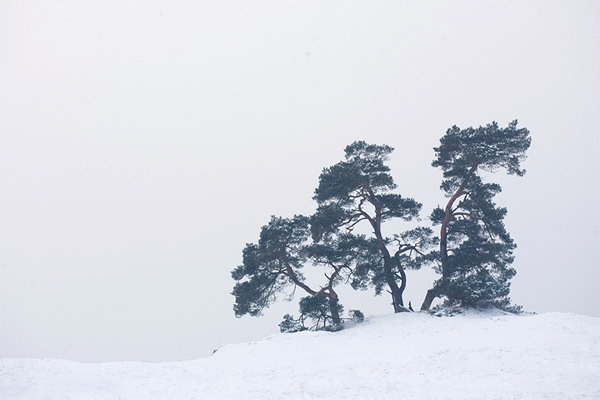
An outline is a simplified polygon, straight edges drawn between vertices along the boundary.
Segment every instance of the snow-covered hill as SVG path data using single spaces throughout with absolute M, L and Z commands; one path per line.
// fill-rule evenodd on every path
M 313 332 L 273 335 L 261 341 L 224 346 L 208 358 L 193 361 L 162 363 L 123 362 L 88 364 L 58 360 L 4 359 L 0 361 L 0 399 L 169 399 L 462 399 L 600 399 L 600 319 L 580 315 L 555 313 L 516 316 L 488 312 L 440 318 L 417 313 L 374 317 L 362 324 L 337 333 Z

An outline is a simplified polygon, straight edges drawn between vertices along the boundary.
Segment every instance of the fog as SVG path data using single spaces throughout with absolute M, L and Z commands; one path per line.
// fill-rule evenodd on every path
M 508 208 L 506 226 L 518 245 L 511 298 L 530 312 L 562 311 L 600 316 L 598 248 L 600 240 L 598 109 L 600 105 L 600 7 L 594 1 L 281 1 L 102 1 L 6 1 L 0 6 L 0 357 L 50 357 L 83 361 L 134 360 L 164 361 L 202 357 L 226 343 L 254 340 L 278 331 L 277 325 L 284 313 L 297 311 L 296 303 L 278 302 L 259 318 L 234 318 L 231 270 L 240 264 L 244 243 L 257 241 L 260 228 L 273 215 L 309 214 L 316 208 L 312 196 L 322 169 L 343 159 L 343 148 L 356 139 L 395 147 L 389 163 L 400 193 L 422 202 L 424 222 L 431 209 L 446 200 L 439 188 L 442 173 L 430 166 L 434 147 L 449 126 L 476 126 L 497 120 L 503 127 L 515 118 L 532 132 L 532 145 L 524 166 L 529 172 L 522 178 L 497 173 L 488 177 L 504 186 L 497 203 Z M 341 300 L 347 309 L 359 308 L 368 314 L 392 313 L 389 296 L 341 290 Z M 429 270 L 410 272 L 405 299 L 419 305 L 435 276 Z M 402 224 L 383 227 L 389 236 Z

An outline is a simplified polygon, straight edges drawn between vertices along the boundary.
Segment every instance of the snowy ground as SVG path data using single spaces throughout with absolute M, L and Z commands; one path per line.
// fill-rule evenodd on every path
M 210 357 L 193 361 L 162 363 L 142 363 L 124 362 L 89 364 L 58 360 L 0 359 L 0 399 L 78 399 L 279 399 L 572 399 L 600 399 L 600 319 L 580 315 L 555 313 L 519 316 L 483 313 L 441 318 L 415 313 L 373 317 L 363 324 L 336 333 L 312 332 L 273 335 L 261 341 L 224 346 Z

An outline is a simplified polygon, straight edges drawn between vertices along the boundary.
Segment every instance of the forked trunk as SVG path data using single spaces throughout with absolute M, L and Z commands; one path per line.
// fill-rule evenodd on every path
M 384 269 L 386 281 L 389 287 L 391 292 L 394 310 L 395 313 L 406 311 L 404 307 L 403 300 L 403 291 L 397 284 L 394 275 L 392 271 L 392 259 L 388 256 L 384 256 Z
M 393 270 L 393 261 L 384 241 L 381 231 L 382 212 L 380 205 L 372 191 L 370 191 L 369 201 L 372 203 L 375 208 L 375 217 L 374 219 L 364 214 L 372 225 L 378 244 L 378 246 L 384 258 L 384 275 L 392 296 L 394 312 L 396 313 L 409 311 L 404 306 L 402 297 L 406 281 L 404 278 L 402 287 L 398 287 Z

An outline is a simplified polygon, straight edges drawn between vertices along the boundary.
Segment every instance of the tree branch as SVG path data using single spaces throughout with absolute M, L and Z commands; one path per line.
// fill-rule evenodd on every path
M 465 216 L 472 217 L 472 215 L 470 213 L 466 212 L 455 212 L 451 215 L 454 217 L 455 216 Z M 478 217 L 477 219 L 479 219 Z

